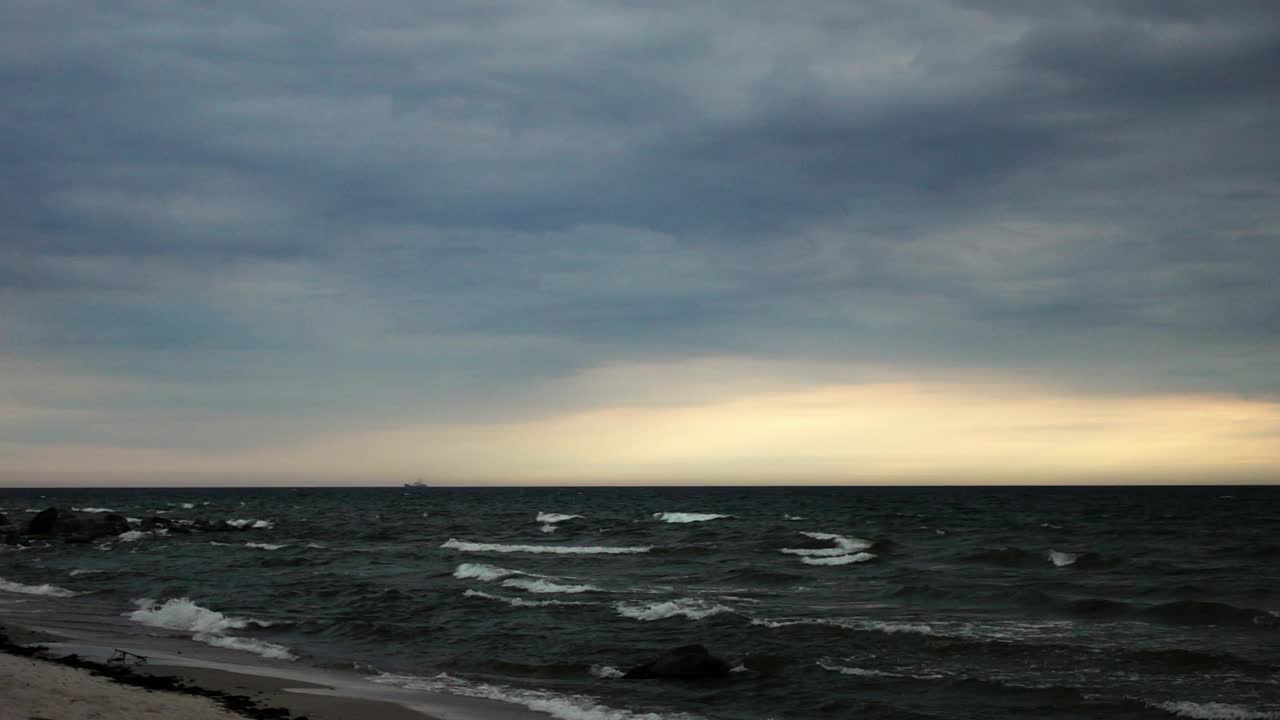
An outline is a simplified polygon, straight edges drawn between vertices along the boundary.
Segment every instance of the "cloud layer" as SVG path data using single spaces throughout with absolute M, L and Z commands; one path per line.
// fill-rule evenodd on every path
M 247 453 L 384 429 L 548 422 L 654 403 L 688 407 L 676 376 L 639 398 L 630 375 L 607 393 L 588 382 L 623 366 L 693 367 L 732 358 L 735 392 L 763 394 L 904 381 L 965 391 L 974 372 L 1056 396 L 1227 399 L 1267 406 L 1280 394 L 1280 88 L 1280 14 L 1269 2 L 1085 2 L 1044 8 L 997 0 L 812 2 L 800 10 L 771 3 L 421 2 L 117 4 L 99 7 L 16 1 L 0 9 L 0 158 L 0 360 L 7 372 L 0 421 L 6 467 L 57 470 L 59 449 L 206 454 Z M 714 473 L 726 460 L 687 462 L 685 474 Z

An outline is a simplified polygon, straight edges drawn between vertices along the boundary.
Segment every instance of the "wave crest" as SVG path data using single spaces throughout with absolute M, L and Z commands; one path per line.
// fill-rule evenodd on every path
M 725 519 L 735 517 L 731 515 L 706 513 L 668 512 L 660 512 L 658 513 L 653 513 L 652 517 L 663 522 L 680 524 L 698 522 L 704 522 L 719 519 Z
M 615 611 L 622 617 L 644 621 L 653 621 L 676 617 L 684 617 L 689 619 L 698 620 L 724 613 L 735 612 L 732 608 L 698 599 L 690 598 L 680 598 L 672 600 L 648 603 L 638 602 L 622 602 L 615 604 Z
M 652 551 L 652 546 L 626 547 L 526 545 L 466 542 L 451 538 L 440 546 L 445 549 L 453 549 L 466 552 L 526 553 L 539 554 L 581 554 L 585 555 L 604 554 L 631 554 L 646 553 Z
M 78 595 L 79 593 L 50 584 L 30 585 L 7 580 L 0 578 L 0 591 L 21 594 L 55 597 L 72 597 Z

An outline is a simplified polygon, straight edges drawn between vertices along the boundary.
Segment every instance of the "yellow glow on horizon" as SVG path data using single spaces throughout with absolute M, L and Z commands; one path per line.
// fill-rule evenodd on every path
M 1280 476 L 1280 403 L 1218 395 L 1171 394 L 1123 396 L 1079 393 L 987 379 L 928 378 L 802 386 L 795 382 L 740 384 L 735 395 L 690 393 L 690 402 L 660 401 L 574 410 L 530 421 L 460 425 L 424 424 L 321 436 L 303 442 L 219 454 L 92 447 L 7 447 L 10 471 L 85 473 L 107 469 L 145 474 L 166 473 L 397 480 L 422 476 L 443 482 L 894 482 L 1109 481 L 1198 475 L 1205 481 L 1243 476 Z M 685 369 L 644 367 L 641 371 L 615 370 L 605 376 L 626 387 L 630 376 L 678 390 Z

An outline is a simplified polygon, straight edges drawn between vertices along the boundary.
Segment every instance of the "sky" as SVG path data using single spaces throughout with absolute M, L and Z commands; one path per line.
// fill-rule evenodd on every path
M 1027 3 L 993 0 L 621 1 L 115 2 L 4 1 L 0 13 L 0 485 L 295 484 L 732 483 L 1280 482 L 1280 10 L 1273 1 L 1127 0 Z

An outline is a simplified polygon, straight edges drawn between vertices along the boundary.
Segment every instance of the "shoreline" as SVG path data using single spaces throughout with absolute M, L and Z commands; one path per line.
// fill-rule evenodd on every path
M 66 638 L 16 624 L 7 619 L 0 628 L 0 695 L 12 696 L 15 719 L 57 720 L 83 717 L 71 708 L 91 707 L 102 720 L 132 720 L 182 717 L 194 720 L 470 720 L 476 718 L 528 718 L 513 707 L 464 708 L 469 698 L 455 704 L 450 697 L 436 704 L 406 693 L 402 699 L 380 699 L 345 694 L 339 683 L 314 682 L 230 669 L 179 658 L 149 657 L 146 661 L 127 665 L 89 659 L 77 652 L 62 653 Z

